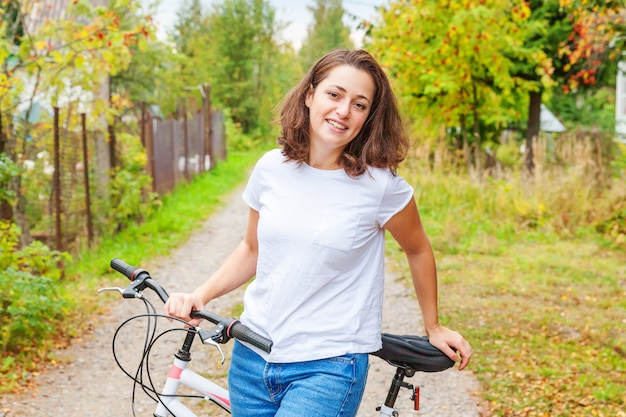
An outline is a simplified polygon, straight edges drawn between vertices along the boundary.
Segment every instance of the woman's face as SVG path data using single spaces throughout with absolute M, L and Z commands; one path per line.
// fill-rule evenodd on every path
M 305 102 L 309 109 L 310 123 L 309 129 L 311 151 L 329 153 L 338 158 L 346 145 L 356 137 L 366 120 L 371 108 L 375 90 L 374 81 L 370 74 L 348 65 L 342 65 L 332 69 L 324 80 L 320 82 L 316 88 L 307 94 Z

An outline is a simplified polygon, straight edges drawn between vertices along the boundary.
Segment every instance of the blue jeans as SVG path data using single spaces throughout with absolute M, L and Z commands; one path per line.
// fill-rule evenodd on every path
M 351 417 L 356 415 L 364 391 L 369 365 L 367 354 L 349 354 L 338 357 L 311 361 L 291 363 L 268 363 L 256 353 L 235 340 L 228 378 L 232 416 L 240 417 Z

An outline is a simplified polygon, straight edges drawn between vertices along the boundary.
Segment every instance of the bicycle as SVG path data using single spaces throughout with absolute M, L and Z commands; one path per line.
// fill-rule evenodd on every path
M 147 312 L 130 318 L 120 324 L 114 334 L 112 345 L 114 359 L 124 374 L 134 381 L 133 390 L 133 404 L 138 385 L 157 404 L 153 417 L 198 417 L 195 413 L 182 402 L 182 398 L 201 398 L 217 405 L 230 414 L 230 402 L 228 390 L 207 378 L 191 370 L 188 365 L 191 360 L 191 349 L 194 338 L 198 335 L 202 343 L 210 345 L 217 349 L 224 364 L 225 357 L 220 345 L 227 343 L 232 337 L 270 353 L 272 345 L 272 341 L 254 332 L 234 318 L 225 318 L 205 310 L 192 312 L 191 317 L 204 319 L 216 325 L 213 329 L 207 330 L 192 326 L 182 320 L 156 313 L 155 307 L 141 292 L 149 288 L 165 303 L 169 297 L 164 288 L 152 278 L 146 270 L 132 266 L 115 257 L 110 264 L 111 268 L 127 277 L 132 282 L 125 288 L 113 287 L 101 288 L 98 292 L 114 291 L 120 293 L 124 299 L 139 299 L 143 301 Z M 410 389 L 415 411 L 419 409 L 419 389 L 404 381 L 405 378 L 414 376 L 416 372 L 438 372 L 452 367 L 455 363 L 439 350 L 430 344 L 426 336 L 407 336 L 382 333 L 383 349 L 370 354 L 382 359 L 395 368 L 395 373 L 383 404 L 376 408 L 380 417 L 397 417 L 399 413 L 394 406 L 401 388 Z M 121 329 L 135 319 L 146 319 L 148 322 L 141 361 L 133 374 L 125 369 L 118 359 L 116 352 L 116 340 Z M 172 331 L 183 331 L 185 336 L 181 346 L 175 354 L 163 387 L 160 393 L 155 387 L 150 370 L 149 357 L 154 344 L 163 336 Z M 182 323 L 185 326 L 156 333 L 156 324 L 158 317 Z M 200 395 L 183 395 L 178 392 L 181 387 L 188 387 Z M 147 381 L 143 378 L 146 373 Z

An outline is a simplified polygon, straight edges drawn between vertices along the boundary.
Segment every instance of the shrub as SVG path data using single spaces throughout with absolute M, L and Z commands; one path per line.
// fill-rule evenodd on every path
M 63 296 L 58 284 L 62 277 L 62 263 L 70 260 L 68 254 L 50 249 L 40 242 L 35 242 L 22 249 L 18 249 L 19 229 L 13 224 L 6 222 L 0 222 L 0 292 L 0 352 L 3 356 L 9 353 L 19 352 L 25 345 L 35 349 L 43 344 L 50 336 L 56 332 L 54 324 L 67 311 L 71 304 L 69 298 Z

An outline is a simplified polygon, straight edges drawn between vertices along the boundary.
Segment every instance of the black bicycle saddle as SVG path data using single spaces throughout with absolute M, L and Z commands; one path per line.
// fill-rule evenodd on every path
M 445 370 L 453 366 L 455 362 L 453 361 L 437 348 L 430 344 L 427 336 L 401 335 L 395 335 L 386 333 L 382 333 L 382 348 L 378 351 L 370 354 L 381 358 L 393 365 L 412 369 L 416 371 L 429 372 L 437 372 Z

